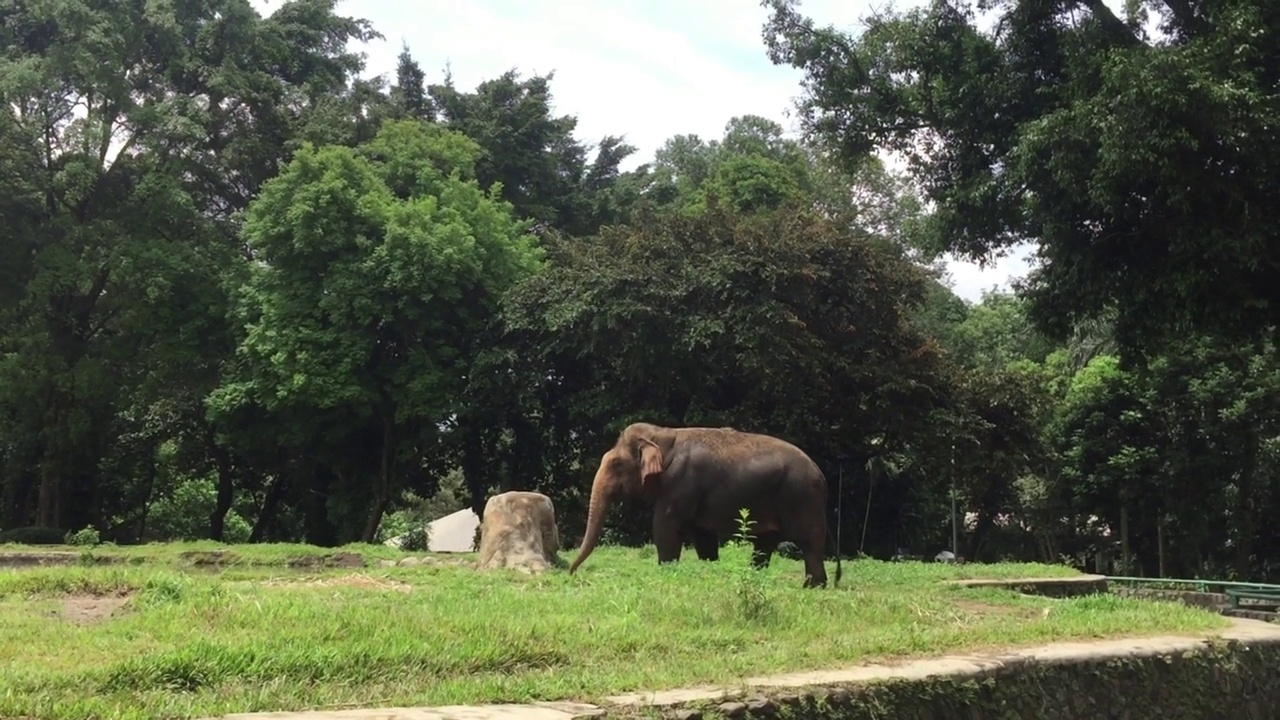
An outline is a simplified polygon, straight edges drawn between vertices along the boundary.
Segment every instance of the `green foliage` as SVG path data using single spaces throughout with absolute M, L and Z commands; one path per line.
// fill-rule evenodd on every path
M 401 541 L 398 547 L 407 551 L 423 551 L 428 548 L 429 534 L 428 524 L 464 508 L 462 496 L 466 484 L 461 473 L 455 469 L 442 478 L 437 492 L 429 498 L 423 498 L 410 491 L 404 493 L 401 500 L 405 507 L 388 514 L 380 529 L 380 541 L 398 537 Z
M 78 531 L 67 533 L 65 537 L 65 544 L 73 546 L 91 547 L 101 544 L 101 539 L 98 530 L 90 526 L 88 526 Z
M 65 544 L 67 535 L 65 532 L 52 528 L 32 526 L 12 528 L 0 532 L 0 543 L 12 543 L 32 545 L 60 545 Z
M 396 465 L 422 462 L 421 455 L 437 435 L 439 424 L 456 412 L 468 367 L 475 355 L 474 340 L 491 320 L 505 289 L 538 268 L 541 256 L 508 204 L 483 191 L 471 175 L 480 152 L 475 143 L 455 132 L 414 120 L 387 122 L 372 141 L 356 149 L 338 146 L 302 148 L 249 208 L 243 233 L 262 263 L 238 292 L 237 314 L 246 329 L 238 350 L 238 374 L 211 395 L 210 405 L 217 417 L 229 418 L 249 407 L 259 407 L 283 424 L 295 443 L 309 443 L 326 436 L 333 424 L 350 424 L 374 438 L 381 459 L 373 483 L 373 508 L 360 537 L 372 542 L 383 514 L 395 494 Z M 319 458 L 336 474 L 352 471 L 347 453 L 324 453 Z M 299 414 L 310 420 L 299 427 Z
M 937 2 L 909 10 L 878 13 L 856 37 L 832 27 L 819 27 L 798 13 L 796 0 L 765 0 L 771 12 L 764 34 L 771 59 L 802 69 L 807 79 L 801 114 L 808 128 L 853 165 L 876 147 L 901 152 L 935 208 L 927 227 L 932 247 L 982 259 L 1025 241 L 1039 242 L 1041 263 L 1028 279 L 1032 314 L 1051 333 L 1064 339 L 1076 323 L 1114 311 L 1118 335 L 1127 350 L 1175 349 L 1189 331 L 1232 339 L 1273 332 L 1277 324 L 1278 267 L 1271 247 L 1279 227 L 1280 149 L 1267 132 L 1280 121 L 1274 49 L 1280 39 L 1280 17 L 1267 2 L 1231 0 L 1193 11 L 1186 3 L 1137 3 L 1143 14 L 1155 10 L 1156 27 L 1121 20 L 1106 3 Z
M 501 197 L 512 205 L 516 216 L 545 223 L 574 234 L 592 234 L 602 225 L 616 220 L 626 199 L 615 194 L 613 184 L 620 177 L 619 164 L 636 150 L 617 136 L 606 136 L 597 144 L 595 161 L 587 162 L 588 148 L 571 136 L 578 122 L 571 116 L 552 116 L 550 84 L 553 74 L 522 79 L 514 69 L 492 80 L 483 81 L 470 93 L 458 90 L 448 75 L 442 83 L 431 85 L 428 91 L 446 126 L 474 140 L 483 150 L 475 168 L 481 187 L 500 186 Z
M 851 449 L 865 446 L 867 433 L 892 431 L 894 423 L 908 422 L 906 404 L 928 392 L 917 384 L 932 382 L 935 358 L 906 324 L 905 311 L 920 297 L 920 271 L 889 258 L 813 214 L 793 208 L 748 219 L 714 207 L 697 216 L 663 215 L 639 226 L 606 230 L 599 240 L 549 243 L 555 264 L 516 289 L 505 312 L 510 335 L 530 350 L 520 354 L 526 364 L 540 357 L 555 364 L 591 357 L 589 371 L 609 384 L 583 383 L 581 403 L 610 411 L 599 419 L 616 428 L 641 415 L 677 422 L 767 426 L 801 439 L 807 447 L 836 440 L 825 429 L 842 423 L 851 433 L 839 439 Z M 833 406 L 822 400 L 833 396 L 866 398 L 860 407 Z M 847 320 L 840 323 L 822 322 L 835 313 Z M 860 332 L 863 327 L 877 327 L 876 335 Z M 570 372 L 569 367 L 555 367 L 557 374 Z
M 224 347 L 222 280 L 235 264 L 233 214 L 244 207 L 284 154 L 298 113 L 292 100 L 303 89 L 317 97 L 342 87 L 362 63 L 344 48 L 347 40 L 374 37 L 364 22 L 334 15 L 326 3 L 296 4 L 264 19 L 244 0 L 209 0 L 176 5 L 133 2 L 110 7 L 76 0 L 15 6 L 5 9 L 5 60 L 0 65 L 0 93 L 6 102 L 0 125 L 0 173 L 7 181 L 0 205 L 6 228 L 3 299 L 0 303 L 0 412 L 5 440 L 4 480 L 9 487 L 31 482 L 26 472 L 39 477 L 38 521 L 45 525 L 73 528 L 137 505 L 145 490 L 97 469 L 135 464 L 135 450 L 185 432 L 203 440 L 200 398 L 215 382 Z M 25 492 L 6 495 L 11 518 Z M 103 497 L 102 507 L 72 499 L 83 496 Z M 105 438 L 122 436 L 137 442 L 115 444 Z
M 957 361 L 968 367 L 1000 370 L 1015 362 L 1027 360 L 1041 364 L 1055 348 L 1033 325 L 1026 313 L 1026 304 L 1011 294 L 988 292 L 983 294 L 982 301 L 969 309 L 961 320 L 948 330 L 947 343 Z
M 537 479 L 513 471 L 527 486 L 549 488 L 561 517 L 579 522 L 581 497 L 559 479 L 566 473 L 589 473 L 590 455 L 627 422 L 640 419 L 661 423 L 724 426 L 773 432 L 799 444 L 834 473 L 832 459 L 840 454 L 874 454 L 876 435 L 895 447 L 929 436 L 934 410 L 949 381 L 935 351 L 907 319 L 922 293 L 925 271 L 879 250 L 872 242 L 801 207 L 745 216 L 714 204 L 701 214 L 657 213 L 634 225 L 607 228 L 595 239 L 547 238 L 548 268 L 512 289 L 504 310 L 503 354 L 490 356 L 495 368 L 486 376 L 521 380 L 475 391 L 486 405 L 514 405 L 519 418 L 500 422 L 530 424 L 527 447 L 547 460 L 533 468 Z M 485 457 L 515 465 L 521 455 L 513 443 L 509 458 L 491 450 Z
M 197 540 L 207 537 L 210 516 L 216 507 L 217 489 L 214 480 L 209 477 L 194 477 L 180 479 L 170 493 L 158 498 L 147 508 L 146 523 L 146 537 L 150 540 L 166 541 L 179 540 Z M 251 530 L 250 525 L 239 512 L 232 510 L 225 515 L 223 541 L 230 543 L 242 543 L 248 540 Z

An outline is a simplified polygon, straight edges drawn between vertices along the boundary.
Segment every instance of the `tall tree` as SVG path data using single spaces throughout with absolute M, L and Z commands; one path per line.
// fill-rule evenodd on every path
M 433 121 L 437 118 L 435 109 L 427 93 L 425 74 L 418 63 L 412 57 L 406 44 L 402 48 L 397 58 L 396 80 L 391 92 L 391 100 L 405 116 L 422 120 Z
M 510 377 L 520 378 L 528 404 L 516 411 L 524 416 L 537 407 L 551 453 L 569 452 L 575 459 L 598 448 L 603 435 L 636 418 L 663 423 L 724 425 L 777 433 L 800 443 L 834 473 L 839 457 L 848 456 L 849 468 L 861 467 L 866 458 L 897 450 L 930 434 L 931 413 L 948 402 L 948 379 L 934 349 L 908 319 L 912 307 L 921 301 L 926 275 L 920 268 L 877 250 L 869 241 L 805 208 L 790 204 L 774 211 L 744 214 L 712 202 L 703 213 L 649 213 L 632 225 L 606 228 L 597 239 L 549 239 L 549 267 L 514 288 L 503 313 L 508 369 L 491 373 L 510 391 Z M 578 473 L 549 475 L 550 462 L 539 477 L 525 482 L 540 484 L 571 508 Z
M 2 299 L 0 413 L 19 429 L 19 444 L 3 469 L 8 520 L 64 528 L 101 520 L 113 491 L 101 486 L 99 466 L 120 426 L 118 412 L 144 418 L 143 408 L 169 398 L 171 409 L 150 415 L 164 417 L 176 409 L 199 417 L 199 396 L 215 382 L 226 330 L 221 321 L 221 280 L 236 257 L 234 218 L 285 156 L 291 135 L 316 98 L 341 88 L 361 61 L 344 43 L 374 36 L 364 22 L 333 15 L 333 0 L 294 0 L 264 19 L 245 0 L 211 0 L 174 4 L 133 1 L 106 6 L 84 0 L 57 3 L 8 3 L 0 11 L 0 34 L 8 51 L 0 67 L 0 98 L 4 100 L 2 175 L 17 181 L 0 195 L 18 250 Z
M 1004 0 L 982 4 L 996 15 L 981 27 L 972 3 L 937 0 L 920 9 L 876 15 L 857 37 L 802 17 L 796 0 L 763 0 L 771 12 L 764 33 L 771 59 L 805 71 L 807 94 L 802 104 L 807 127 L 855 163 L 876 146 L 903 152 L 936 210 L 929 225 L 934 247 L 979 260 L 1022 242 L 1039 242 L 1041 262 L 1026 282 L 1033 314 L 1044 328 L 1064 338 L 1076 322 L 1114 310 L 1116 335 L 1126 349 L 1153 349 L 1184 338 L 1188 329 L 1224 336 L 1247 336 L 1280 328 L 1280 146 L 1273 130 L 1280 124 L 1280 5 L 1250 0 L 1192 3 L 1171 0 L 1138 0 L 1121 19 L 1104 2 Z
M 590 213 L 608 178 L 616 176 L 619 164 L 635 150 L 613 136 L 602 140 L 594 163 L 588 163 L 588 148 L 572 136 L 578 121 L 572 116 L 552 115 L 551 74 L 523 79 L 512 69 L 497 78 L 481 82 L 472 93 L 458 90 L 449 75 L 443 83 L 429 86 L 429 93 L 447 127 L 460 131 L 478 143 L 483 151 L 475 170 L 483 188 L 500 182 L 502 197 L 513 204 L 518 217 L 529 218 L 576 235 L 593 234 L 603 221 Z
M 239 347 L 241 376 L 232 378 L 213 398 L 217 411 L 231 414 L 245 404 L 256 405 L 290 423 L 305 414 L 319 421 L 300 442 L 347 485 L 371 483 L 342 490 L 367 498 L 370 509 L 359 539 L 373 542 L 383 514 L 400 491 L 397 480 L 422 464 L 441 428 L 458 410 L 458 400 L 480 335 L 506 289 L 537 267 L 537 251 L 506 203 L 489 196 L 473 179 L 480 148 L 464 136 L 417 120 L 387 122 L 374 140 L 358 149 L 336 146 L 302 149 L 250 207 L 244 233 L 261 263 L 240 292 L 239 314 L 246 330 Z M 375 452 L 354 458 L 332 450 L 332 430 L 345 424 L 365 439 L 356 443 Z

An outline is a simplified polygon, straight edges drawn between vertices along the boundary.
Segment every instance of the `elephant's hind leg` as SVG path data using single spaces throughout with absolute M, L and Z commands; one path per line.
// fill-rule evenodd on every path
M 828 581 L 825 569 L 826 526 L 820 514 L 815 519 L 810 513 L 789 515 L 782 514 L 783 534 L 800 548 L 803 554 L 805 570 L 804 587 L 825 587 Z M 821 513 L 821 507 L 817 507 L 817 512 Z
M 823 552 L 819 549 L 816 554 L 816 560 L 807 553 L 805 559 L 806 575 L 804 587 L 809 588 L 822 588 L 827 586 L 827 579 L 824 564 Z
M 719 561 L 719 539 L 715 531 L 695 526 L 692 531 L 694 548 L 699 559 L 707 561 Z
M 825 569 L 825 527 L 821 524 L 816 524 L 803 544 L 803 549 L 806 577 L 803 587 L 825 587 L 827 583 L 827 577 Z
M 767 568 L 770 563 L 772 555 L 776 550 L 781 541 L 781 534 L 776 531 L 766 531 L 758 535 L 753 541 L 753 549 L 752 564 L 755 569 Z

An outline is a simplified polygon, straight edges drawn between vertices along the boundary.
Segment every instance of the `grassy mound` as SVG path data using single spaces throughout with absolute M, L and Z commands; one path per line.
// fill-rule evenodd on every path
M 971 577 L 1041 577 L 1074 575 L 1069 568 L 1035 565 L 952 566 L 920 563 L 847 562 L 840 590 L 802 590 L 802 563 L 778 558 L 763 574 L 748 570 L 749 551 L 731 546 L 716 564 L 693 560 L 658 568 L 652 549 L 601 548 L 575 577 L 559 571 L 534 577 L 502 572 L 481 573 L 451 565 L 239 571 L 186 570 L 177 564 L 50 567 L 0 571 L 0 717 L 83 718 L 199 717 L 234 712 L 353 706 L 418 705 L 594 698 L 611 693 L 727 681 L 755 675 L 1054 640 L 1206 630 L 1226 624 L 1216 615 L 1175 604 L 1108 596 L 1059 600 L 1025 597 L 1002 589 L 947 586 L 941 580 Z M 275 558 L 295 557 L 296 547 L 269 551 Z M 265 551 L 235 546 L 238 558 Z M 158 557 L 177 557 L 172 551 L 154 551 Z

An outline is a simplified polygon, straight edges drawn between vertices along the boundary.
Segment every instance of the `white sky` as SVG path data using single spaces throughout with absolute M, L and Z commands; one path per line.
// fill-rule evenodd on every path
M 555 71 L 551 86 L 556 112 L 578 117 L 578 139 L 594 143 L 607 134 L 621 134 L 639 150 L 627 163 L 628 168 L 647 161 L 666 139 L 679 133 L 693 133 L 709 139 L 720 138 L 730 117 L 752 113 L 773 119 L 789 130 L 797 129 L 790 112 L 800 91 L 801 71 L 771 64 L 760 34 L 768 12 L 755 0 L 403 0 L 339 0 L 338 13 L 368 19 L 386 39 L 366 45 L 367 75 L 393 74 L 402 41 L 426 73 L 428 83 L 440 81 L 448 65 L 459 88 L 469 89 L 514 67 L 524 76 Z M 1021 249 L 984 270 L 969 262 L 948 262 L 954 292 L 976 302 L 982 292 L 1026 272 L 1030 248 Z M 819 23 L 854 29 L 870 10 L 886 8 L 888 0 L 804 0 L 799 10 Z M 281 0 L 252 0 L 261 13 L 269 15 Z M 899 8 L 920 4 L 919 0 L 898 0 Z

